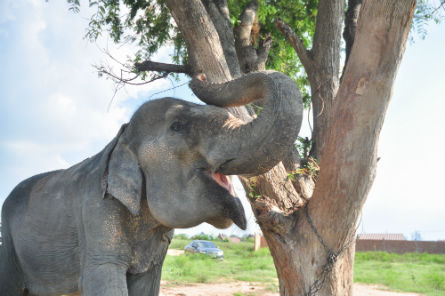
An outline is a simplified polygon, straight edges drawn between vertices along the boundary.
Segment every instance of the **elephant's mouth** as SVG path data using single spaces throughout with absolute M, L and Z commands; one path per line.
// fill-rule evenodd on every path
M 221 193 L 218 194 L 218 203 L 221 203 L 223 207 L 223 217 L 214 218 L 207 221 L 209 223 L 218 228 L 225 228 L 229 227 L 232 223 L 232 221 L 241 229 L 245 230 L 247 225 L 244 209 L 240 200 L 236 195 L 230 178 L 221 173 L 212 173 L 208 172 L 207 175 L 211 177 L 211 183 L 216 183 L 215 185 L 220 189 L 216 190 Z
M 219 185 L 223 187 L 234 197 L 235 197 L 235 194 L 233 186 L 231 180 L 221 173 L 213 173 L 215 174 L 211 174 L 211 176 Z

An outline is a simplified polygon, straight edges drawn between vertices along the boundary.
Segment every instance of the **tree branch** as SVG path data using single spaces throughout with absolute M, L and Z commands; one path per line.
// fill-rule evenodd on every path
M 257 54 L 256 49 L 252 46 L 251 39 L 252 28 L 254 24 L 259 4 L 257 0 L 253 0 L 247 4 L 239 18 L 239 24 L 234 28 L 235 46 L 242 73 L 246 73 L 257 70 L 256 68 Z
M 302 41 L 292 29 L 281 19 L 277 19 L 275 23 L 276 28 L 279 30 L 292 46 L 295 50 L 297 54 L 307 73 L 312 73 L 313 69 L 313 62 L 311 56 L 311 51 L 307 50 Z
M 163 72 L 174 73 L 182 73 L 186 74 L 190 76 L 192 74 L 189 66 L 187 65 L 179 65 L 163 63 L 156 62 L 150 61 L 146 61 L 139 63 L 135 63 L 135 67 L 138 72 L 151 71 Z
M 232 78 L 227 62 L 224 57 L 224 53 L 218 33 L 203 3 L 199 0 L 188 0 L 185 6 L 184 1 L 178 0 L 164 0 L 171 13 L 179 29 L 183 35 L 186 44 L 188 56 L 188 63 L 194 73 L 205 73 L 210 82 L 214 83 L 227 81 Z
M 235 47 L 242 72 L 246 73 L 261 70 L 265 70 L 265 65 L 270 51 L 272 40 L 269 33 L 264 40 L 258 37 L 260 29 L 257 19 L 257 15 L 259 4 L 258 0 L 253 0 L 247 4 L 239 18 L 239 25 L 236 26 L 234 30 L 235 42 Z M 258 50 L 254 47 L 258 40 L 259 38 L 258 46 Z
M 233 31 L 231 26 L 229 12 L 227 2 L 226 0 L 202 0 L 205 7 L 209 16 L 212 21 L 219 36 L 224 54 L 226 60 L 233 79 L 241 75 L 240 67 L 239 64 L 235 48 Z
M 349 58 L 353 43 L 354 43 L 356 29 L 357 27 L 357 23 L 359 16 L 360 9 L 362 4 L 362 0 L 348 0 L 348 9 L 345 15 L 345 26 L 344 30 L 343 35 L 346 45 L 346 58 L 344 67 L 346 67 L 347 62 Z
M 313 41 L 312 52 L 314 61 L 320 66 L 322 66 L 324 72 L 338 81 L 340 69 L 340 52 L 344 14 L 345 8 L 345 0 L 321 0 L 319 3 L 316 24 Z
M 257 64 L 256 68 L 265 68 L 265 64 L 269 55 L 272 43 L 272 39 L 269 32 L 264 40 L 260 38 L 259 47 L 257 51 L 257 59 L 256 64 Z
M 325 140 L 325 134 L 328 128 L 335 96 L 339 87 L 340 61 L 340 53 L 344 15 L 345 11 L 345 0 L 319 0 L 315 31 L 313 38 L 311 53 L 314 71 L 307 72 L 311 87 L 311 99 L 313 111 L 313 131 L 312 136 L 313 144 L 310 154 L 322 162 L 321 154 Z
M 245 8 L 241 14 L 239 18 L 240 24 L 234 28 L 235 37 L 235 41 L 239 46 L 244 47 L 252 45 L 250 41 L 252 26 L 253 26 L 259 5 L 258 0 L 253 0 L 247 4 Z

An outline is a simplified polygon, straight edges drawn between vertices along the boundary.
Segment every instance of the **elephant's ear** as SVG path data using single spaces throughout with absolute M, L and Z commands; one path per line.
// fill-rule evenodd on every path
M 141 198 L 143 181 L 142 172 L 139 167 L 137 157 L 124 142 L 121 136 L 127 125 L 123 125 L 117 136 L 112 142 L 108 153 L 107 164 L 103 178 L 104 188 L 104 195 L 107 193 L 111 195 L 128 208 L 132 215 L 137 215 L 140 209 Z

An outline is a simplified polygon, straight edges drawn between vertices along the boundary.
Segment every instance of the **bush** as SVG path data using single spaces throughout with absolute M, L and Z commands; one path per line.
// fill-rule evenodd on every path
M 182 240 L 188 240 L 188 236 L 185 234 L 175 234 L 173 238 L 175 239 Z
M 202 232 L 199 234 L 195 235 L 191 237 L 191 239 L 196 240 L 203 240 L 212 241 L 216 239 L 211 235 L 208 235 Z

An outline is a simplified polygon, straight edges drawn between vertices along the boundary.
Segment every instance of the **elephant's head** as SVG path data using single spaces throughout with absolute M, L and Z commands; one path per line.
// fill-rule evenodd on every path
M 111 150 L 105 175 L 106 191 L 124 204 L 134 216 L 139 212 L 142 195 L 146 197 L 151 214 L 163 225 L 174 228 L 192 227 L 205 221 L 219 228 L 229 227 L 234 221 L 242 230 L 247 226 L 241 201 L 235 196 L 230 180 L 225 175 L 245 174 L 254 175 L 265 172 L 282 160 L 286 152 L 296 139 L 300 128 L 302 113 L 301 97 L 295 83 L 285 75 L 275 72 L 256 72 L 224 84 L 210 85 L 195 78 L 190 85 L 197 96 L 203 101 L 212 105 L 199 105 L 172 98 L 166 98 L 147 102 L 137 110 L 126 127 L 122 128 Z M 247 104 L 256 100 L 263 100 L 263 109 L 257 118 L 247 123 L 235 117 L 225 108 Z

